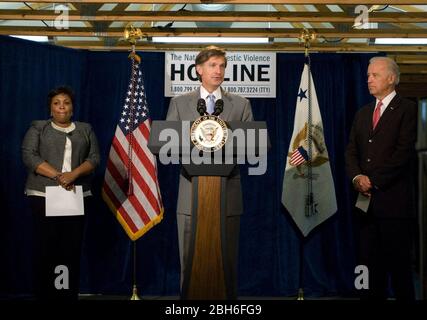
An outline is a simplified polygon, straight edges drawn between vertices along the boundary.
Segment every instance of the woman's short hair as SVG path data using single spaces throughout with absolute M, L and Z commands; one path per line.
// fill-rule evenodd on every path
M 196 57 L 195 62 L 196 66 L 202 64 L 208 60 L 212 57 L 223 57 L 225 62 L 225 68 L 227 65 L 227 61 L 226 54 L 225 50 L 219 47 L 215 46 L 209 46 L 207 47 L 201 51 L 200 51 Z M 199 75 L 196 70 L 198 79 L 201 81 L 201 79 Z
M 49 112 L 50 112 L 51 103 L 54 96 L 61 94 L 67 95 L 70 98 L 73 105 L 74 105 L 74 93 L 70 86 L 60 86 L 52 90 L 48 93 L 47 99 L 47 103 Z

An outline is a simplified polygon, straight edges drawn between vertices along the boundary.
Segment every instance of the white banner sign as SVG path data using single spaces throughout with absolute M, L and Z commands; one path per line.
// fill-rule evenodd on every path
M 226 91 L 250 98 L 276 98 L 276 54 L 272 52 L 227 52 L 226 56 L 228 61 L 224 81 L 221 86 Z M 195 64 L 195 58 L 199 52 L 165 52 L 165 96 L 171 97 L 193 91 L 200 86 L 200 82 L 197 78 Z

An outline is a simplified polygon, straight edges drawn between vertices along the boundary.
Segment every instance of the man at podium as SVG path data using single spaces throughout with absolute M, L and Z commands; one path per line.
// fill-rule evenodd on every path
M 166 121 L 194 121 L 199 116 L 198 108 L 202 98 L 206 104 L 206 113 L 217 115 L 224 121 L 252 121 L 253 117 L 250 103 L 248 99 L 226 92 L 220 87 L 224 79 L 225 69 L 227 65 L 227 59 L 224 49 L 214 46 L 209 46 L 201 51 L 196 57 L 195 62 L 197 75 L 201 85 L 197 90 L 171 99 Z M 229 267 L 228 273 L 229 279 L 227 287 L 228 297 L 237 298 L 237 270 L 240 217 L 242 213 L 242 198 L 239 169 L 237 165 L 226 181 L 225 228 L 225 240 L 227 248 L 223 258 Z M 180 176 L 177 210 L 177 219 L 181 272 L 181 290 L 184 281 L 184 277 L 189 274 L 186 270 L 189 257 L 190 243 L 192 235 L 192 210 L 191 206 L 192 192 L 191 178 L 186 176 L 184 171 Z M 218 101 L 223 106 L 222 112 L 218 115 L 218 109 L 214 107 L 218 105 Z

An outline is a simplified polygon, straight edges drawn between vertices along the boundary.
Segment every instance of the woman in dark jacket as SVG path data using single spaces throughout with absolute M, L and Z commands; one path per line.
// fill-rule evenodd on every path
M 37 299 L 77 299 L 79 290 L 79 277 L 80 255 L 84 222 L 84 215 L 70 216 L 46 216 L 45 195 L 47 186 L 60 186 L 71 192 L 77 186 L 82 186 L 84 198 L 84 207 L 88 206 L 87 197 L 91 195 L 90 186 L 90 175 L 99 163 L 99 151 L 97 139 L 89 123 L 71 121 L 73 110 L 74 95 L 71 89 L 67 87 L 59 87 L 48 93 L 48 104 L 52 119 L 34 121 L 24 137 L 22 148 L 23 161 L 28 170 L 25 193 L 29 196 L 34 218 L 35 236 L 35 264 L 34 269 L 35 293 Z

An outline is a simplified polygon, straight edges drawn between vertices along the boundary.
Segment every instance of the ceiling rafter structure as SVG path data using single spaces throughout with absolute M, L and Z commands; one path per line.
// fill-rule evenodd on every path
M 9 0 L 0 4 L 0 35 L 19 35 L 48 36 L 51 43 L 67 47 L 92 50 L 126 51 L 130 48 L 123 35 L 124 29 L 131 24 L 141 29 L 143 35 L 136 45 L 138 50 L 198 50 L 206 45 L 196 43 L 197 38 L 204 36 L 217 37 L 265 37 L 269 39 L 268 44 L 226 44 L 227 50 L 251 50 L 262 51 L 269 50 L 281 52 L 304 52 L 304 45 L 297 40 L 303 28 L 307 28 L 317 36 L 311 47 L 311 52 L 385 52 L 398 62 L 402 70 L 402 81 L 406 81 L 408 86 L 414 83 L 424 83 L 427 89 L 427 44 L 406 45 L 399 43 L 392 45 L 379 45 L 374 42 L 378 38 L 427 38 L 427 0 L 362 0 L 364 10 L 368 10 L 369 28 L 362 29 L 355 27 L 361 4 L 361 0 L 289 0 L 285 2 L 277 0 L 262 1 L 252 0 L 212 0 L 208 1 L 192 0 L 184 2 L 180 0 L 113 0 L 109 1 L 91 0 L 87 1 L 45 0 L 26 1 Z M 181 44 L 154 43 L 152 39 L 157 36 L 170 37 L 193 37 L 193 43 Z M 56 29 L 54 23 L 58 17 L 57 6 L 66 6 L 69 29 Z M 195 9 L 205 5 L 206 10 Z
M 271 42 L 269 46 L 274 47 L 275 42 L 285 47 L 282 43 L 295 43 L 302 28 L 309 28 L 318 35 L 317 46 L 320 52 L 323 46 L 329 52 L 329 44 L 337 42 L 337 46 L 350 42 L 358 42 L 357 50 L 366 51 L 373 44 L 371 40 L 379 37 L 404 38 L 425 37 L 427 30 L 427 5 L 418 5 L 424 2 L 417 0 L 391 0 L 382 6 L 395 9 L 369 13 L 369 22 L 377 24 L 375 29 L 354 29 L 356 14 L 354 9 L 360 1 L 346 0 L 335 0 L 334 4 L 339 10 L 330 10 L 330 0 L 303 0 L 282 2 L 273 0 L 266 2 L 251 0 L 190 1 L 185 3 L 175 0 L 121 1 L 100 1 L 96 0 L 78 1 L 49 0 L 25 2 L 12 0 L 6 3 L 22 5 L 18 9 L 14 6 L 0 5 L 0 35 L 41 35 L 55 37 L 53 42 L 65 46 L 69 43 L 84 48 L 85 44 L 93 43 L 95 37 L 99 43 L 95 46 L 101 47 L 104 43 L 109 50 L 122 50 L 124 40 L 121 33 L 125 27 L 130 24 L 142 27 L 144 36 L 140 44 L 146 46 L 150 44 L 150 37 L 156 36 L 177 37 L 183 36 L 242 37 L 268 37 Z M 53 23 L 58 16 L 53 7 L 58 4 L 67 5 L 69 9 L 67 17 L 70 23 L 70 29 L 55 29 Z M 189 8 L 193 4 L 215 4 L 234 5 L 234 9 L 229 11 L 194 11 Z M 216 24 L 227 23 L 232 25 L 224 28 L 219 27 L 205 28 L 197 27 L 196 22 L 207 22 Z M 396 50 L 413 51 L 425 52 L 424 46 L 396 46 Z M 364 1 L 367 7 L 374 5 L 382 10 L 377 1 Z M 108 10 L 104 8 L 105 4 L 111 4 L 112 9 Z M 252 45 L 247 45 L 246 49 L 251 50 Z M 40 26 L 40 22 L 45 23 L 44 27 Z M 359 44 L 363 41 L 366 48 Z M 239 23 L 238 27 L 232 26 Z
M 185 3 L 194 4 L 267 4 L 283 4 L 283 0 L 269 0 L 265 1 L 253 0 L 187 0 Z M 166 3 L 173 4 L 183 4 L 183 0 L 135 0 L 131 1 L 127 0 L 91 0 L 85 1 L 79 0 L 75 3 L 100 3 L 104 4 L 109 3 L 131 3 L 136 4 L 140 3 L 151 4 L 162 4 Z M 322 4 L 351 5 L 360 5 L 360 0 L 287 0 L 285 4 Z M 421 5 L 425 4 L 425 0 L 363 0 L 363 3 L 367 5 L 400 5 L 417 4 Z M 32 3 L 68 3 L 74 1 L 64 0 L 33 0 Z M 13 3 L 17 2 L 21 3 L 23 1 L 17 0 L 8 0 L 8 2 Z

